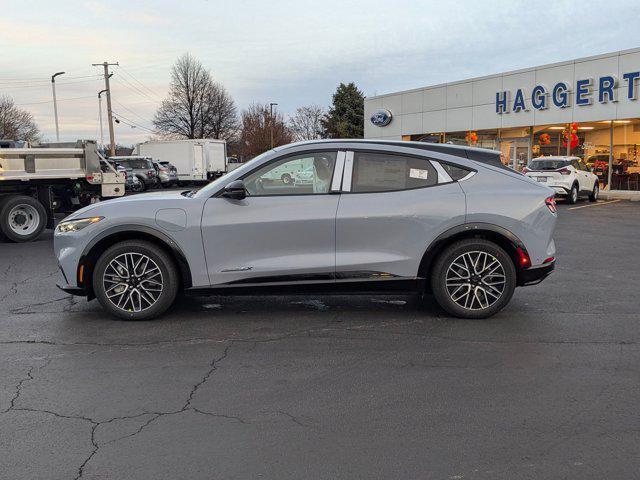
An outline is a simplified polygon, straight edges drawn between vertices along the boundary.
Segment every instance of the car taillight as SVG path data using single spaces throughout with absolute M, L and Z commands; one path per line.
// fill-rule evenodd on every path
M 531 266 L 531 260 L 528 253 L 521 247 L 516 248 L 516 250 L 518 254 L 518 265 L 523 268 L 526 268 Z
M 148 177 L 152 177 L 154 176 L 154 172 L 153 170 L 149 170 L 148 172 L 147 170 L 147 175 Z
M 562 169 L 560 169 L 559 172 L 560 173 L 563 175 L 570 175 L 571 173 L 572 172 L 568 169 L 564 168 Z
M 545 201 L 546 206 L 547 206 L 552 213 L 557 213 L 557 208 L 555 198 L 554 196 L 551 196 L 545 199 Z
M 531 262 L 530 258 L 528 254 L 523 248 L 519 247 L 516 249 L 518 256 L 518 262 L 521 268 L 526 268 L 530 266 L 531 266 Z
M 555 257 L 550 257 L 546 259 L 545 259 L 543 263 L 543 264 L 547 264 L 555 261 Z
M 527 173 L 531 170 L 526 167 L 523 167 L 522 172 L 523 173 Z

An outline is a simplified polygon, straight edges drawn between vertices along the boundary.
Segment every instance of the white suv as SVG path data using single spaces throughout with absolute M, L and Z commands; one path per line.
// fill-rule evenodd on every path
M 523 170 L 524 174 L 536 182 L 540 182 L 551 188 L 560 196 L 566 196 L 570 204 L 575 204 L 581 194 L 587 196 L 591 202 L 595 202 L 599 194 L 599 186 L 598 177 L 591 170 L 579 157 L 559 156 L 534 158 Z

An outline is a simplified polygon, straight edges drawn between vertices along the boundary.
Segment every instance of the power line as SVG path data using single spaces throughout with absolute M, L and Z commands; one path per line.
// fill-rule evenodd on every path
M 0 90 L 12 90 L 21 89 L 44 88 L 49 88 L 51 83 L 49 80 L 49 83 L 40 85 L 12 85 L 8 86 L 0 85 Z M 101 80 L 98 78 L 90 80 L 85 80 L 66 82 L 56 82 L 56 85 L 74 85 L 86 83 L 90 83 L 95 82 Z
M 120 66 L 119 66 L 118 70 L 121 70 L 122 72 L 123 73 L 134 81 L 151 94 L 155 97 L 159 97 L 156 92 L 155 92 L 151 89 L 138 80 L 137 78 L 130 73 L 124 67 Z
M 128 88 L 132 89 L 141 95 L 155 102 L 159 104 L 160 100 L 152 98 L 152 97 L 131 83 L 125 78 L 124 77 L 120 77 L 116 79 L 115 78 L 116 82 L 117 83 Z M 123 84 L 119 82 L 122 81 L 126 83 L 127 85 L 123 85 Z M 129 87 L 127 87 L 128 84 Z
M 4 79 L 0 76 L 0 84 L 16 85 L 20 85 L 22 84 L 26 85 L 35 84 L 42 84 L 47 85 L 50 83 L 50 79 L 41 77 L 29 79 Z M 91 78 L 101 78 L 96 75 L 84 75 L 82 76 L 66 76 L 65 78 L 69 80 L 75 80 Z
M 154 123 L 148 118 L 144 117 L 140 115 L 136 112 L 130 109 L 121 103 L 114 99 L 113 101 L 122 108 L 141 119 L 142 120 L 149 123 Z
M 14 105 L 19 106 L 35 105 L 40 104 L 53 103 L 53 100 L 45 100 L 47 101 L 43 101 L 24 103 L 18 103 Z M 71 97 L 69 98 L 60 98 L 56 100 L 58 101 L 67 101 L 83 99 L 90 98 L 94 98 L 93 94 L 90 96 Z
M 137 123 L 127 117 L 124 116 L 114 111 L 113 110 L 114 115 L 116 115 L 118 120 L 128 126 L 136 128 L 140 128 L 149 132 L 150 133 L 156 133 L 155 131 Z

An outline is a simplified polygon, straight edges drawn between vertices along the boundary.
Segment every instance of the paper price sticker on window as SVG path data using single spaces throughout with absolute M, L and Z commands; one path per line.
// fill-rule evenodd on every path
M 421 179 L 425 180 L 428 179 L 428 170 L 411 168 L 409 172 L 409 174 L 410 178 L 414 178 Z

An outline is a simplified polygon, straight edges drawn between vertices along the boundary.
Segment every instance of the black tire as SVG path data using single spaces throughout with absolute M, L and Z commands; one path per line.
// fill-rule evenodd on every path
M 571 189 L 568 196 L 568 200 L 569 204 L 576 204 L 578 200 L 579 194 L 578 184 L 574 184 Z
M 431 287 L 437 302 L 446 312 L 456 317 L 472 319 L 488 318 L 496 313 L 506 306 L 512 297 L 517 283 L 516 270 L 512 259 L 501 247 L 490 241 L 482 239 L 466 239 L 454 243 L 445 248 L 436 260 L 431 272 Z M 499 296 L 490 299 L 484 291 L 489 291 L 486 287 L 485 278 L 469 280 L 469 287 L 464 286 L 461 293 L 474 291 L 469 309 L 459 304 L 452 298 L 456 295 L 455 286 L 447 286 L 447 276 L 450 271 L 450 267 L 455 270 L 457 266 L 453 264 L 464 254 L 474 255 L 480 252 L 480 257 L 492 262 L 496 260 L 500 265 L 504 274 L 504 284 Z M 477 282 L 477 288 L 473 289 L 470 281 Z M 488 275 L 496 280 L 498 273 Z M 486 309 L 482 303 L 483 298 L 487 305 Z M 479 308 L 473 308 L 475 304 L 479 304 Z M 463 279 L 459 282 L 464 283 Z
M 17 195 L 4 198 L 0 203 L 0 231 L 4 237 L 13 242 L 19 243 L 32 241 L 39 237 L 46 226 L 47 220 L 47 214 L 45 208 L 39 201 L 32 197 L 25 195 Z M 16 214 L 16 207 L 21 207 L 25 209 Z M 20 224 L 24 225 L 23 231 L 20 230 Z M 12 223 L 10 216 L 14 217 Z
M 146 181 L 140 176 L 138 176 L 138 179 L 141 185 L 139 190 L 137 191 L 140 192 L 144 192 L 148 187 Z
M 599 194 L 599 182 L 596 180 L 592 191 L 589 196 L 589 201 L 591 202 L 595 202 L 598 200 Z
M 281 178 L 282 182 L 286 185 L 287 185 L 291 184 L 293 179 L 292 178 L 290 174 L 286 173 L 281 176 Z
M 179 274 L 174 261 L 163 249 L 150 242 L 142 240 L 128 240 L 116 244 L 107 249 L 100 257 L 96 263 L 92 279 L 92 285 L 96 297 L 105 310 L 113 315 L 126 320 L 147 320 L 157 317 L 166 311 L 174 302 L 179 286 Z M 123 308 L 119 308 L 114 302 L 122 300 L 122 296 L 115 298 L 113 303 L 107 296 L 104 275 L 111 262 L 118 257 L 129 253 L 136 255 L 143 255 L 154 261 L 161 273 L 160 281 L 162 284 L 160 293 L 154 303 L 139 311 L 134 311 L 125 298 Z M 133 291 L 146 280 L 136 281 L 135 286 L 129 285 L 124 287 Z M 140 298 L 138 293 L 138 303 Z

